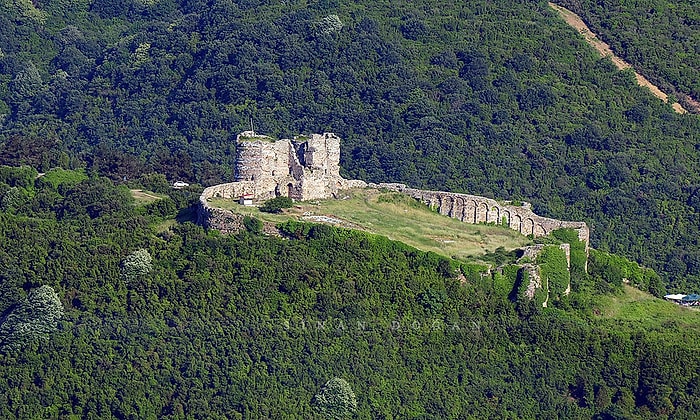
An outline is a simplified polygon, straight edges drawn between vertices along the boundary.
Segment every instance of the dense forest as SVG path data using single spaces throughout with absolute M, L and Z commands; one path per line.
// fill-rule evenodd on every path
M 700 410 L 699 331 L 674 319 L 656 325 L 648 315 L 628 323 L 600 316 L 594 303 L 620 295 L 625 281 L 651 293 L 699 291 L 700 281 L 700 121 L 696 115 L 678 115 L 596 53 L 542 1 L 418 1 L 118 0 L 0 1 L 0 418 L 301 418 L 424 419 L 511 418 L 690 419 Z M 285 238 L 259 236 L 253 219 L 249 231 L 227 237 L 186 222 L 201 189 L 172 190 L 166 181 L 183 180 L 205 185 L 231 180 L 237 132 L 248 128 L 252 118 L 257 131 L 277 137 L 332 130 L 343 138 L 341 164 L 346 177 L 532 201 L 538 214 L 589 222 L 594 247 L 585 273 L 585 251 L 570 231 L 559 231 L 544 244 L 571 243 L 571 271 L 559 246 L 549 246 L 536 258 L 551 294 L 522 299 L 529 278 L 514 265 L 516 254 L 501 249 L 479 258 L 502 267 L 487 275 L 480 264 L 454 260 L 363 232 L 292 222 L 280 226 Z M 697 65 L 668 67 L 679 75 L 668 79 L 680 91 L 695 89 Z M 658 25 L 654 28 L 682 44 L 674 53 L 694 57 L 682 26 Z M 135 202 L 127 186 L 145 187 L 164 197 L 148 204 Z M 673 12 L 691 27 L 695 15 L 678 7 Z M 616 31 L 630 22 L 603 33 L 614 48 Z M 570 280 L 572 294 L 562 292 Z
M 695 0 L 657 0 L 633 2 L 627 2 L 579 0 L 562 0 L 557 3 L 570 8 L 584 19 L 590 27 L 606 41 L 616 53 L 632 64 L 639 71 L 667 91 L 674 92 L 677 100 L 683 105 L 697 113 L 700 112 L 700 69 L 700 11 Z M 694 99 L 695 103 L 689 103 L 688 96 Z
M 1 4 L 0 112 L 3 112 L 0 164 L 27 163 L 39 168 L 84 166 L 122 182 L 153 171 L 206 185 L 231 179 L 235 134 L 248 126 L 251 117 L 259 131 L 278 136 L 314 131 L 335 131 L 344 139 L 341 162 L 346 175 L 371 181 L 401 181 L 419 187 L 464 191 L 498 198 L 530 199 L 541 214 L 567 219 L 585 219 L 592 227 L 593 246 L 627 255 L 662 272 L 672 290 L 693 291 L 700 282 L 700 193 L 698 135 L 700 124 L 696 116 L 679 116 L 634 83 L 631 73 L 617 71 L 609 61 L 598 59 L 585 43 L 542 2 L 359 2 L 196 2 L 48 2 Z
M 0 185 L 14 200 L 3 200 L 0 221 L 0 391 L 0 416 L 6 418 L 337 418 L 333 401 L 344 401 L 347 414 L 364 419 L 555 418 L 693 418 L 700 407 L 698 331 L 623 325 L 592 317 L 591 304 L 598 294 L 619 291 L 623 277 L 643 282 L 650 272 L 622 258 L 596 252 L 585 275 L 585 249 L 574 239 L 572 245 L 571 296 L 559 296 L 545 311 L 532 302 L 508 298 L 516 284 L 508 269 L 495 276 L 481 276 L 475 267 L 366 233 L 291 221 L 281 227 L 289 239 L 259 236 L 248 232 L 225 237 L 187 222 L 162 230 L 162 222 L 196 199 L 196 194 L 172 191 L 173 197 L 137 206 L 124 186 L 77 171 L 53 170 L 38 178 L 32 168 L 1 169 Z M 570 277 L 559 254 L 541 256 L 553 286 Z M 498 251 L 491 257 L 508 265 L 508 254 Z M 564 231 L 554 243 L 576 234 Z
M 532 201 L 539 214 L 590 223 L 594 247 L 624 254 L 659 271 L 672 291 L 692 292 L 700 288 L 700 139 L 700 122 L 695 115 L 678 115 L 635 83 L 631 72 L 618 72 L 608 59 L 599 59 L 578 35 L 540 1 L 372 1 L 346 2 L 335 0 L 304 2 L 163 0 L 156 2 L 134 0 L 79 2 L 44 0 L 0 3 L 0 164 L 28 164 L 39 169 L 83 167 L 124 183 L 150 171 L 206 185 L 232 180 L 236 133 L 249 127 L 251 118 L 257 130 L 277 137 L 324 130 L 338 133 L 343 140 L 341 162 L 345 176 L 367 180 L 404 182 L 413 186 Z M 680 66 L 674 67 L 685 80 L 699 80 Z M 680 49 L 693 47 L 680 38 Z

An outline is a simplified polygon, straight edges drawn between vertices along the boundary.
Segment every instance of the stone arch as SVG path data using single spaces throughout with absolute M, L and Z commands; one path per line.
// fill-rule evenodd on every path
M 545 229 L 544 228 L 541 224 L 537 224 L 536 226 L 535 224 L 534 233 L 533 231 L 534 236 L 544 236 L 547 234 Z
M 424 203 L 432 210 L 432 209 L 436 209 L 438 205 L 436 198 L 432 196 L 428 196 L 422 195 L 420 196 L 420 200 Z
M 475 221 L 476 223 L 487 222 L 488 212 L 488 204 L 482 202 L 477 205 L 476 219 Z
M 458 218 L 459 220 L 463 220 L 464 203 L 464 199 L 458 196 L 455 200 L 452 211 L 449 217 Z
M 291 182 L 287 184 L 287 197 L 292 198 L 294 198 L 294 187 L 292 183 Z
M 469 200 L 466 204 L 464 208 L 464 212 L 462 221 L 469 223 L 476 223 L 476 219 L 477 203 L 473 200 Z
M 501 223 L 500 222 L 500 208 L 496 206 L 492 206 L 490 210 L 488 211 L 487 215 L 488 219 L 487 222 L 497 224 Z
M 534 232 L 534 228 L 535 226 L 534 221 L 532 218 L 528 218 L 523 221 L 521 233 L 525 234 L 526 235 L 533 234 Z
M 510 225 L 511 229 L 513 229 L 517 231 L 522 233 L 522 217 L 516 214 L 511 218 Z
M 505 209 L 503 209 L 501 213 L 501 216 L 498 223 L 499 225 L 510 226 L 511 220 L 511 215 L 509 210 Z
M 447 195 L 449 196 L 442 196 L 440 202 L 439 212 L 440 214 L 449 216 L 451 213 L 454 202 L 454 200 L 451 196 Z

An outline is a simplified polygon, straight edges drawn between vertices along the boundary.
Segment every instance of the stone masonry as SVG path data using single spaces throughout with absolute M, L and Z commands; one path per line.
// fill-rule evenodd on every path
M 585 222 L 579 222 L 563 221 L 539 216 L 533 212 L 529 203 L 523 203 L 523 205 L 514 205 L 510 203 L 500 203 L 495 200 L 474 195 L 437 191 L 429 191 L 410 188 L 403 184 L 391 183 L 376 184 L 381 188 L 404 193 L 419 200 L 444 215 L 455 218 L 467 223 L 487 223 L 502 224 L 525 235 L 544 236 L 559 228 L 570 228 L 577 231 L 579 240 L 583 241 L 588 248 L 590 237 L 589 229 Z
M 204 226 L 221 229 L 225 222 L 210 220 L 231 217 L 213 209 L 207 204 L 210 198 L 238 199 L 242 194 L 253 194 L 257 203 L 279 196 L 287 196 L 298 201 L 325 199 L 337 196 L 339 190 L 368 187 L 366 182 L 359 180 L 346 180 L 339 175 L 340 139 L 334 133 L 314 134 L 307 136 L 298 136 L 293 139 L 276 140 L 248 131 L 237 135 L 237 158 L 235 172 L 235 182 L 207 187 L 200 197 L 200 209 L 197 221 Z M 578 236 L 588 247 L 590 232 L 585 222 L 563 221 L 539 216 L 532 211 L 530 204 L 516 205 L 474 195 L 437 191 L 420 190 L 396 183 L 381 183 L 368 186 L 404 193 L 424 203 L 444 215 L 455 218 L 467 223 L 487 223 L 502 224 L 525 235 L 544 236 L 559 228 L 572 228 L 578 232 Z
M 253 132 L 244 132 L 237 136 L 237 159 L 235 171 L 235 182 L 250 183 L 250 192 L 259 200 L 265 200 L 279 196 L 286 196 L 299 201 L 322 199 L 334 196 L 339 189 L 348 188 L 348 181 L 339 176 L 340 140 L 334 133 L 312 134 L 308 137 L 298 136 L 291 140 L 287 139 L 274 141 L 266 136 L 257 135 Z
M 334 133 L 312 134 L 308 137 L 298 136 L 293 139 L 274 140 L 266 136 L 247 131 L 237 135 L 237 157 L 235 171 L 235 182 L 216 185 L 206 188 L 200 197 L 200 206 L 197 219 L 199 224 L 228 233 L 241 229 L 241 218 L 226 210 L 212 208 L 207 202 L 211 198 L 237 199 L 244 194 L 252 194 L 258 203 L 279 196 L 286 196 L 299 201 L 333 198 L 339 190 L 354 188 L 363 188 L 368 185 L 363 181 L 343 179 L 339 174 L 340 140 Z

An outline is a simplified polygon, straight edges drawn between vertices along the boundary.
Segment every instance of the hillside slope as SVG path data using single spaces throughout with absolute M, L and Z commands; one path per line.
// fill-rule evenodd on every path
M 558 12 L 565 21 L 584 36 L 585 40 L 604 57 L 609 57 L 619 70 L 623 70 L 632 68 L 632 66 L 613 53 L 608 45 L 597 37 L 580 18 L 580 17 L 567 9 L 550 2 L 549 5 Z M 653 95 L 668 103 L 668 95 L 660 90 L 657 86 L 653 84 L 646 78 L 633 69 L 637 83 L 643 87 L 649 88 Z M 676 112 L 681 113 L 688 112 L 678 103 L 672 103 L 672 107 Z
M 457 262 L 373 235 L 315 224 L 293 240 L 243 234 L 224 237 L 187 223 L 156 235 L 151 227 L 161 221 L 166 198 L 147 204 L 135 204 L 128 191 L 99 178 L 68 177 L 56 184 L 34 179 L 36 171 L 3 172 L 1 188 L 14 188 L 14 202 L 4 201 L 0 221 L 0 411 L 2 418 L 129 418 L 319 418 L 314 401 L 324 384 L 335 377 L 346 380 L 356 395 L 356 418 L 447 419 L 480 418 L 630 418 L 691 417 L 700 407 L 698 394 L 700 355 L 682 339 L 682 330 L 661 339 L 643 328 L 619 328 L 613 324 L 598 325 L 585 302 L 594 296 L 581 290 L 585 283 L 604 285 L 605 280 L 577 280 L 572 295 L 550 303 L 559 309 L 543 309 L 527 303 L 514 303 L 487 277 L 469 274 L 464 284 L 456 278 Z M 26 298 L 40 286 L 51 286 L 66 314 L 55 325 L 47 325 L 43 309 Z M 23 337 L 22 329 L 6 334 L 18 319 L 32 325 L 43 322 L 44 338 Z
M 696 3 L 692 0 L 658 0 L 628 3 L 561 0 L 557 2 L 579 14 L 613 49 L 616 53 L 631 63 L 664 89 L 674 93 L 686 107 L 696 113 L 700 113 L 700 54 L 695 46 L 700 42 L 700 16 Z

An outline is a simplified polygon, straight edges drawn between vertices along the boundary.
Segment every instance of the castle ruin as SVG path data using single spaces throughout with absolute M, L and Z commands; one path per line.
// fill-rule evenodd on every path
M 343 189 L 367 185 L 362 182 L 345 180 L 339 175 L 340 139 L 334 133 L 312 134 L 308 137 L 298 136 L 293 139 L 274 140 L 266 136 L 256 134 L 250 130 L 237 135 L 237 157 L 235 169 L 235 183 L 223 184 L 225 191 L 218 191 L 221 197 L 232 197 L 245 194 L 252 194 L 257 202 L 280 196 L 286 196 L 298 201 L 330 198 L 336 195 L 339 189 Z
M 210 198 L 226 198 L 235 200 L 244 195 L 252 195 L 255 201 L 260 202 L 279 196 L 286 196 L 298 201 L 316 200 L 336 197 L 339 191 L 346 189 L 370 187 L 390 190 L 406 194 L 424 203 L 444 215 L 469 223 L 490 223 L 504 225 L 525 235 L 544 236 L 559 228 L 571 228 L 577 231 L 580 240 L 589 245 L 589 229 L 585 222 L 570 222 L 543 217 L 534 213 L 528 203 L 519 206 L 508 202 L 502 203 L 488 198 L 472 195 L 439 191 L 428 191 L 411 188 L 403 184 L 391 183 L 369 184 L 360 180 L 346 180 L 339 175 L 340 138 L 332 133 L 314 134 L 279 140 L 248 131 L 237 135 L 237 157 L 235 171 L 235 182 L 207 187 L 200 197 L 199 223 L 208 227 L 229 232 L 238 229 L 227 225 L 238 218 L 229 211 L 213 208 L 207 203 Z

